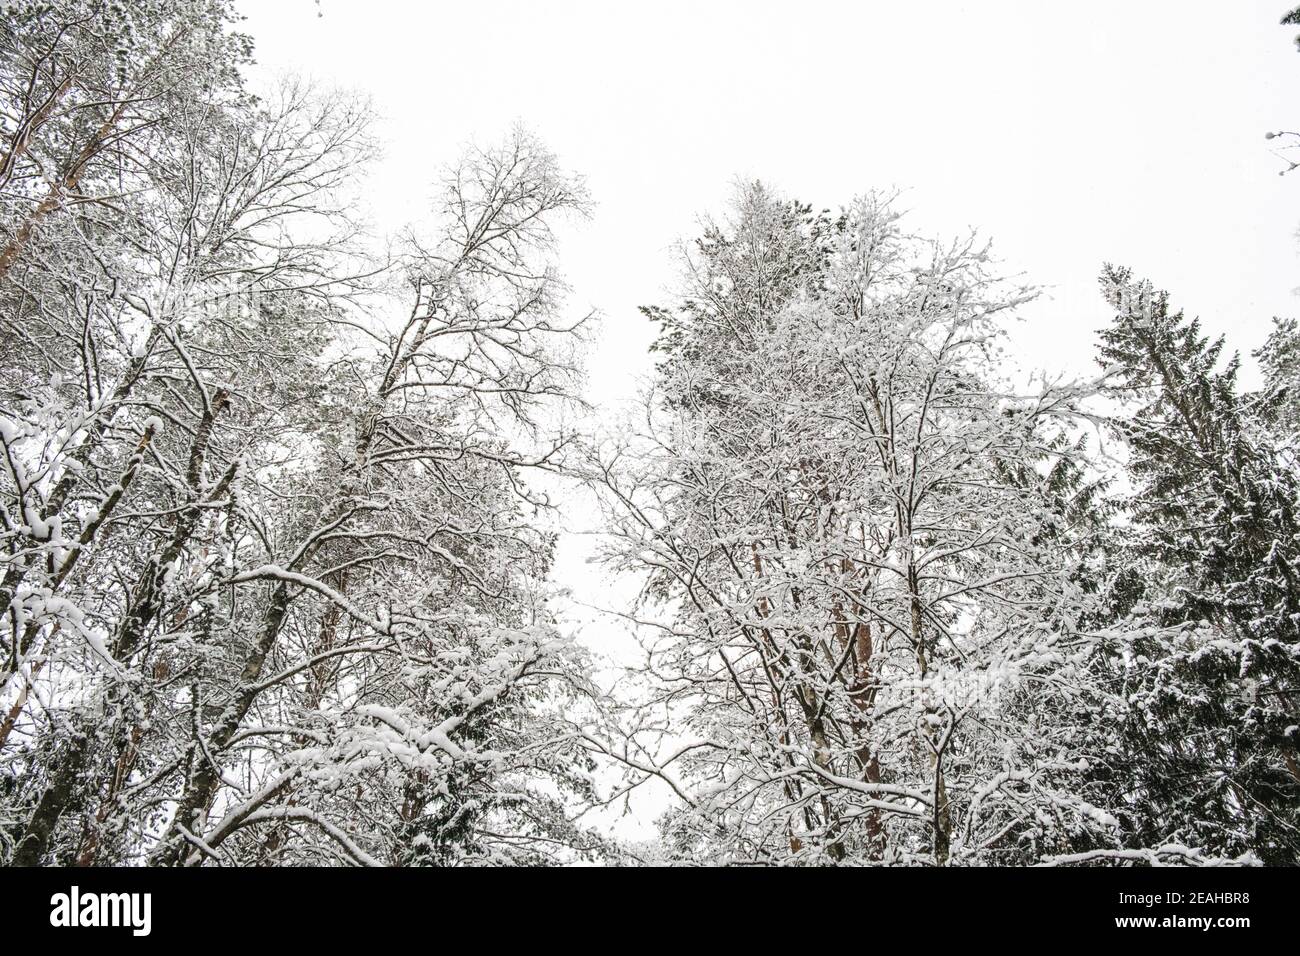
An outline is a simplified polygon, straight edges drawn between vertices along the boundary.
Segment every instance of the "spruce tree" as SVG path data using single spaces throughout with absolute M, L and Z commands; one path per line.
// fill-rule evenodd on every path
M 1119 693 L 1121 730 L 1112 768 L 1130 795 L 1130 824 L 1144 843 L 1167 840 L 1232 854 L 1252 852 L 1268 863 L 1300 860 L 1300 766 L 1296 758 L 1297 691 L 1300 687 L 1300 526 L 1296 515 L 1297 479 L 1237 389 L 1238 358 L 1223 359 L 1223 340 L 1204 337 L 1198 321 L 1171 310 L 1168 295 L 1134 279 L 1127 270 L 1108 266 L 1102 273 L 1102 291 L 1118 315 L 1102 335 L 1101 361 L 1128 410 L 1113 421 L 1129 447 L 1133 489 L 1127 503 L 1132 523 L 1122 546 L 1127 567 L 1111 586 L 1119 626 L 1111 672 Z
M 1272 431 L 1276 442 L 1293 456 L 1300 441 L 1300 325 L 1295 318 L 1274 318 L 1274 328 L 1262 347 L 1254 351 L 1264 378 L 1264 388 L 1254 397 L 1256 407 L 1261 418 Z

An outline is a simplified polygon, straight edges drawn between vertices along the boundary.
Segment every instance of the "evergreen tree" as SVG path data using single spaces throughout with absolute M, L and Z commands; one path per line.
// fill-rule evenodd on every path
M 1255 406 L 1258 414 L 1273 431 L 1275 440 L 1293 457 L 1300 439 L 1300 325 L 1295 318 L 1274 318 L 1274 328 L 1262 347 L 1253 353 L 1259 363 L 1264 379 L 1264 388 L 1255 398 Z
M 1113 580 L 1110 597 L 1118 626 L 1107 671 L 1119 694 L 1121 731 L 1110 767 L 1128 794 L 1128 821 L 1142 843 L 1172 841 L 1233 855 L 1251 851 L 1269 863 L 1300 860 L 1300 767 L 1296 759 L 1296 693 L 1300 688 L 1300 529 L 1296 515 L 1297 482 L 1237 389 L 1238 359 L 1223 360 L 1223 339 L 1207 340 L 1196 321 L 1170 309 L 1168 295 L 1132 278 L 1127 270 L 1107 266 L 1102 275 L 1102 289 L 1118 316 L 1103 333 L 1101 355 L 1117 395 L 1130 404 L 1113 422 L 1130 447 L 1133 488 L 1126 505 L 1132 522 L 1122 547 L 1128 569 Z

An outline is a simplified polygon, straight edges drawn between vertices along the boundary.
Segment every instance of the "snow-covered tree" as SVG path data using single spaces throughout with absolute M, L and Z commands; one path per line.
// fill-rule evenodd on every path
M 1197 322 L 1171 309 L 1168 296 L 1122 269 L 1108 267 L 1102 274 L 1102 290 L 1118 314 L 1102 335 L 1102 358 L 1115 396 L 1125 402 L 1112 424 L 1129 446 L 1132 489 L 1126 506 L 1132 521 L 1121 530 L 1123 569 L 1109 585 L 1114 631 L 1106 673 L 1122 704 L 1109 725 L 1122 728 L 1104 771 L 1125 795 L 1124 819 L 1143 841 L 1180 843 L 1232 857 L 1251 852 L 1266 862 L 1295 862 L 1299 857 L 1300 776 L 1295 701 L 1300 673 L 1300 530 L 1297 520 L 1297 478 L 1292 464 L 1237 389 L 1237 359 L 1223 360 L 1223 339 L 1208 341 Z
M 1293 457 L 1300 449 L 1300 349 L 1300 324 L 1293 318 L 1275 318 L 1273 329 L 1263 345 L 1254 352 L 1264 377 L 1264 387 L 1256 397 L 1254 410 L 1271 428 L 1275 441 Z
M 433 233 L 412 239 L 395 261 L 369 257 L 350 210 L 371 145 L 364 105 L 289 80 L 259 99 L 244 91 L 236 69 L 248 52 L 224 4 L 18 4 L 7 12 L 3 69 L 8 137 L 0 282 L 5 337 L 0 386 L 3 581 L 0 592 L 0 857 L 16 863 L 413 863 L 532 862 L 592 845 L 571 821 L 586 761 L 556 716 L 585 691 L 580 657 L 552 624 L 546 580 L 553 543 L 536 514 L 549 503 L 528 489 L 528 472 L 553 467 L 570 437 L 550 434 L 545 409 L 575 393 L 578 323 L 564 319 L 551 230 L 555 217 L 583 210 L 584 192 L 537 140 L 519 131 L 495 148 L 470 151 L 447 175 Z
M 1115 821 L 1076 788 L 1089 756 L 1059 717 L 1070 700 L 1086 708 L 1090 691 L 1084 669 L 1090 642 L 1078 627 L 1088 600 L 1078 579 L 1077 499 L 1087 488 L 1070 476 L 1077 448 L 1069 424 L 1081 390 L 1046 385 L 1017 394 L 997 374 L 1001 320 L 1033 296 L 995 276 L 986 247 L 972 238 L 941 244 L 909 235 L 887 199 L 868 195 L 833 217 L 778 198 L 757 185 L 742 192 L 731 221 L 707 228 L 687 257 L 684 286 L 674 306 L 648 310 L 663 325 L 661 374 L 637 434 L 595 457 L 594 478 L 603 488 L 614 528 L 613 566 L 647 575 L 645 598 L 667 615 L 645 643 L 654 696 L 620 725 L 620 744 L 594 747 L 626 764 L 633 781 L 669 778 L 685 804 L 665 821 L 665 836 L 682 856 L 719 862 L 1024 862 L 1065 850 L 1079 830 L 1107 842 Z

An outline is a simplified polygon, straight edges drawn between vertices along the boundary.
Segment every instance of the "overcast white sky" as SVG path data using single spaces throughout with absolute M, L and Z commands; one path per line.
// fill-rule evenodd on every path
M 246 0 L 242 4 L 262 68 L 298 72 L 370 94 L 382 115 L 387 157 L 370 191 L 379 226 L 398 226 L 420 210 L 436 169 L 470 139 L 495 140 L 518 119 L 539 133 L 570 167 L 585 174 L 598 205 L 596 218 L 566 242 L 563 261 L 579 306 L 594 305 L 607 316 L 604 341 L 591 366 L 595 398 L 626 394 L 629 374 L 644 369 L 648 331 L 634 307 L 655 300 L 673 274 L 669 245 L 690 232 L 697 213 L 721 206 L 736 177 L 757 177 L 809 202 L 832 207 L 871 187 L 900 186 L 920 228 L 946 235 L 973 225 L 992 238 L 1007 266 L 1052 289 L 1017 336 L 1040 364 L 1076 367 L 1089 361 L 1094 329 L 1107 318 L 1093 282 L 1103 259 L 1117 260 L 1149 276 L 1245 352 L 1257 345 L 1273 314 L 1296 312 L 1300 174 L 1283 178 L 1263 133 L 1300 125 L 1300 57 L 1279 20 L 1288 0 L 1097 0 L 1084 4 L 1028 0 L 800 2 L 524 2 L 458 3 L 381 0 Z
M 376 224 L 393 230 L 421 213 L 436 171 L 468 140 L 492 141 L 520 120 L 543 137 L 567 166 L 585 175 L 598 208 L 594 219 L 566 238 L 562 254 L 576 309 L 597 308 L 606 318 L 590 363 L 590 398 L 609 405 L 630 396 L 648 369 L 651 332 L 635 308 L 662 297 L 675 272 L 670 248 L 703 211 L 720 209 L 738 178 L 762 178 L 784 192 L 821 206 L 835 206 L 872 187 L 901 187 L 919 229 L 948 236 L 976 225 L 1008 267 L 1051 293 L 1026 311 L 1015 340 L 1029 363 L 1058 370 L 1090 371 L 1095 330 L 1109 318 L 1094 283 L 1103 260 L 1117 261 L 1150 278 L 1245 354 L 1261 342 L 1273 315 L 1300 312 L 1293 290 L 1299 285 L 1300 172 L 1284 177 L 1264 133 L 1300 127 L 1300 57 L 1279 20 L 1289 0 L 1093 0 L 1085 4 L 1037 0 L 796 2 L 516 2 L 401 2 L 390 0 L 242 0 L 261 69 L 306 75 L 369 94 L 382 115 L 386 157 L 369 190 Z M 582 563 L 583 546 L 568 540 L 557 573 L 582 596 L 599 601 L 603 587 Z

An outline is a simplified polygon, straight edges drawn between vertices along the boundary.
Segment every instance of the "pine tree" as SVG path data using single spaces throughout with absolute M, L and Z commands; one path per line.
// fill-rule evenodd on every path
M 1133 489 L 1127 503 L 1132 522 L 1124 548 L 1130 565 L 1111 585 L 1118 626 L 1108 673 L 1122 699 L 1122 734 L 1114 755 L 1116 779 L 1131 775 L 1128 821 L 1143 843 L 1175 841 L 1231 855 L 1252 852 L 1269 863 L 1300 860 L 1300 767 L 1296 759 L 1297 691 L 1300 687 L 1300 524 L 1297 520 L 1297 481 L 1237 390 L 1238 359 L 1223 359 L 1224 339 L 1208 340 L 1197 321 L 1171 310 L 1168 295 L 1134 279 L 1127 270 L 1107 266 L 1101 277 L 1103 292 L 1118 316 L 1102 334 L 1101 360 L 1111 378 L 1115 395 L 1130 404 L 1113 422 L 1129 446 Z
M 1264 385 L 1260 393 L 1253 397 L 1253 411 L 1271 428 L 1275 441 L 1293 457 L 1300 451 L 1300 325 L 1295 318 L 1275 318 L 1273 329 L 1263 345 L 1253 353 L 1259 363 L 1264 379 Z

